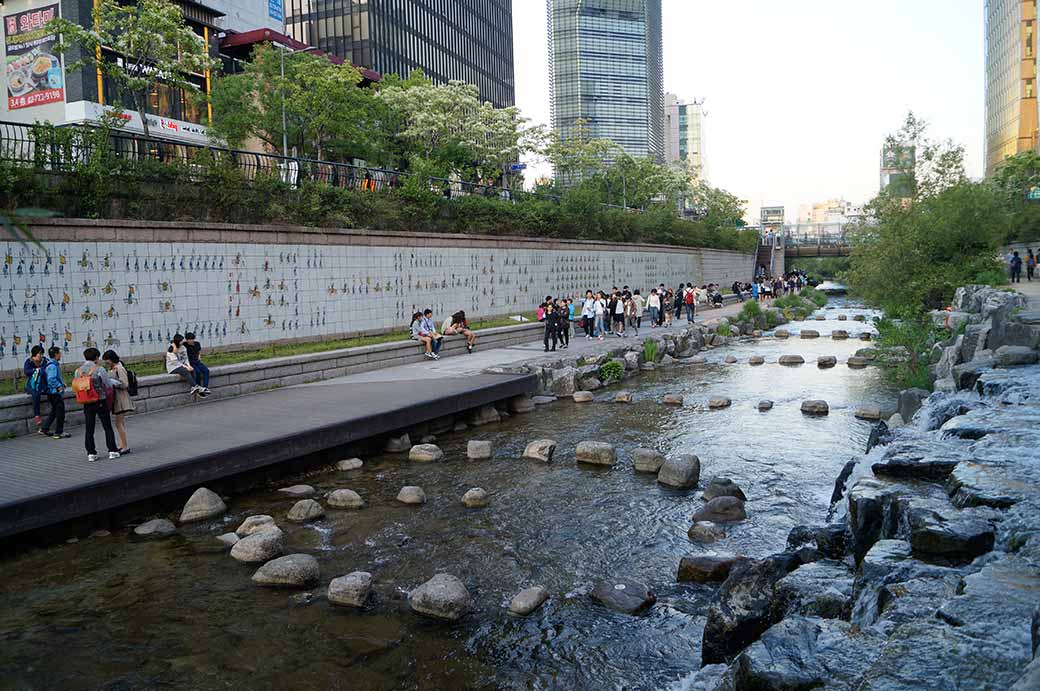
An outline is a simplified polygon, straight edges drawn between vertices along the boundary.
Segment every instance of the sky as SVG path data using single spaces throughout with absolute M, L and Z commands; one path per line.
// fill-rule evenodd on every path
M 929 134 L 936 139 L 951 138 L 965 147 L 968 175 L 981 178 L 983 171 L 984 107 L 983 0 L 742 0 L 738 2 L 683 0 L 663 0 L 664 88 L 686 100 L 705 98 L 708 181 L 747 201 L 749 219 L 756 219 L 759 206 L 785 205 L 788 219 L 797 216 L 798 206 L 838 197 L 860 205 L 878 192 L 880 147 L 886 135 L 896 130 L 910 110 L 930 123 Z M 513 0 L 514 52 L 517 104 L 531 123 L 549 124 L 546 0 Z M 529 161 L 528 179 L 550 172 L 543 162 Z

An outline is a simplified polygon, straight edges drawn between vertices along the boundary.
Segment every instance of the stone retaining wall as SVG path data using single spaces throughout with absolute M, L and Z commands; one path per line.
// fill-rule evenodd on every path
M 551 239 L 196 223 L 108 221 L 58 219 L 38 223 L 31 228 L 45 248 L 0 241 L 0 371 L 18 371 L 33 344 L 62 346 L 68 360 L 88 346 L 111 348 L 127 359 L 162 355 L 172 334 L 193 331 L 207 350 L 248 348 L 273 342 L 315 341 L 367 333 L 383 333 L 406 328 L 414 311 L 430 307 L 439 320 L 461 308 L 472 318 L 504 316 L 533 310 L 545 295 L 570 295 L 627 284 L 645 290 L 662 282 L 674 287 L 681 282 L 729 284 L 752 277 L 753 255 L 733 251 Z
M 422 361 L 422 349 L 414 340 L 390 343 L 212 367 L 210 383 L 211 396 L 195 404 L 203 404 L 220 399 L 278 387 L 289 386 Z M 139 394 L 134 400 L 137 413 L 152 412 L 192 403 L 185 382 L 173 375 L 153 375 L 139 377 Z M 0 435 L 21 435 L 35 432 L 30 398 L 24 394 L 0 397 Z M 543 325 L 538 322 L 520 325 L 487 329 L 478 332 L 478 347 L 483 348 L 504 347 L 532 341 L 541 337 Z M 66 427 L 83 423 L 83 412 L 71 392 L 67 390 L 65 398 L 67 411 Z M 465 356 L 465 338 L 450 337 L 442 349 L 442 355 L 450 357 Z M 50 407 L 45 401 L 42 407 L 45 418 Z

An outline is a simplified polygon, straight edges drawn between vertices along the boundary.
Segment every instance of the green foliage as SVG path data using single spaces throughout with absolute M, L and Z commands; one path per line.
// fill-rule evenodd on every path
M 716 330 L 717 334 L 723 337 L 728 337 L 732 335 L 733 331 L 731 327 L 728 323 L 723 323 L 718 326 Z
M 1009 278 L 1007 272 L 997 269 L 988 269 L 978 273 L 970 283 L 994 286 L 1001 286 L 1009 284 Z
M 817 308 L 821 308 L 825 306 L 829 299 L 826 294 L 810 286 L 805 286 L 798 295 L 798 296 L 813 303 Z
M 850 267 L 850 260 L 846 257 L 815 257 L 799 258 L 786 259 L 786 267 L 787 271 L 800 270 L 804 271 L 811 277 L 832 280 L 843 280 L 844 275 Z
M 885 376 L 892 383 L 902 388 L 922 388 L 928 390 L 932 388 L 929 354 L 933 345 L 946 335 L 936 328 L 928 315 L 922 314 L 898 320 L 886 318 L 874 320 L 879 334 L 876 340 L 878 352 L 878 362 L 882 365 Z
M 1030 191 L 1040 186 L 1040 154 L 1034 151 L 1026 151 L 1007 158 L 998 166 L 988 182 L 1005 198 L 1012 216 L 1008 235 L 1005 240 L 1007 243 L 1040 240 L 1040 201 L 1027 199 Z
M 644 362 L 656 362 L 658 351 L 658 344 L 654 339 L 647 338 L 643 344 L 643 358 Z
M 765 310 L 766 325 L 767 329 L 773 329 L 778 326 L 780 322 L 778 314 L 773 310 Z
M 823 305 L 816 302 L 822 296 L 824 305 L 827 300 L 826 296 L 818 291 L 813 291 L 811 300 L 805 292 L 813 289 L 807 287 L 798 294 L 788 294 L 774 300 L 773 307 L 781 310 L 787 319 L 801 320 L 805 319 Z
M 758 302 L 753 300 L 750 300 L 744 303 L 738 317 L 739 321 L 755 322 L 759 316 L 764 312 Z
M 123 3 L 118 0 L 95 0 L 93 8 L 93 27 L 85 27 L 74 21 L 58 18 L 48 23 L 48 28 L 60 35 L 54 50 L 60 53 L 76 53 L 80 58 L 67 64 L 65 69 L 72 71 L 87 68 L 98 71 L 114 84 L 124 98 L 130 101 L 141 117 L 145 133 L 149 135 L 149 125 L 145 113 L 150 95 L 160 83 L 183 90 L 189 99 L 199 103 L 205 98 L 198 86 L 188 77 L 193 73 L 202 74 L 216 68 L 217 62 L 209 56 L 209 46 L 185 22 L 180 6 L 163 0 L 141 0 L 131 3 Z M 104 57 L 108 50 L 120 56 L 118 61 Z
M 600 366 L 598 374 L 600 381 L 605 382 L 617 381 L 621 379 L 625 370 L 624 364 L 617 359 L 613 359 Z

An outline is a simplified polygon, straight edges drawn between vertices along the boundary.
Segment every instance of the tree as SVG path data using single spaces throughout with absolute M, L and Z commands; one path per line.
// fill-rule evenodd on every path
M 592 137 L 586 121 L 580 118 L 574 124 L 567 135 L 563 135 L 557 130 L 542 134 L 542 141 L 539 148 L 547 161 L 553 166 L 557 186 L 565 186 L 602 172 L 605 168 L 605 161 L 609 153 L 615 146 L 610 140 Z
M 1040 239 L 1040 200 L 1030 199 L 1029 194 L 1040 187 L 1040 155 L 1033 151 L 1026 151 L 1007 158 L 999 164 L 989 181 L 1005 199 L 1013 215 L 1008 241 L 1023 241 Z
M 897 189 L 888 191 L 888 196 L 913 199 L 937 194 L 950 187 L 968 181 L 964 166 L 964 147 L 950 140 L 932 141 L 927 135 L 928 123 L 914 115 L 911 110 L 898 131 L 885 139 L 884 153 L 890 160 L 886 161 L 886 166 L 901 171 L 906 182 Z
M 213 132 L 235 147 L 254 137 L 280 151 L 283 139 L 283 106 L 285 117 L 285 138 L 303 156 L 320 159 L 381 158 L 383 139 L 380 124 L 384 110 L 370 90 L 359 87 L 362 75 L 349 63 L 335 64 L 326 57 L 300 52 L 282 53 L 280 49 L 265 44 L 258 47 L 243 72 L 218 78 L 211 93 L 214 110 Z
M 688 206 L 696 211 L 696 214 L 707 228 L 715 229 L 744 227 L 745 223 L 743 219 L 746 211 L 746 200 L 742 200 L 725 190 L 713 187 L 701 179 L 697 179 L 692 183 L 687 202 Z
M 633 157 L 622 151 L 616 157 L 614 163 L 588 180 L 587 183 L 600 190 L 601 196 L 604 203 L 644 209 L 653 204 L 661 204 L 677 210 L 680 200 L 690 192 L 691 180 L 684 172 L 658 164 L 650 157 Z
M 94 24 L 90 30 L 63 18 L 53 19 L 47 26 L 59 35 L 55 50 L 64 54 L 77 47 L 82 58 L 67 66 L 70 71 L 89 67 L 100 71 L 102 76 L 114 84 L 121 96 L 129 100 L 141 118 L 146 137 L 150 134 L 146 113 L 149 96 L 161 83 L 182 90 L 189 99 L 200 101 L 205 98 L 198 86 L 190 80 L 189 75 L 214 69 L 218 63 L 209 56 L 207 44 L 184 21 L 180 7 L 165 0 L 139 0 L 131 4 L 122 4 L 117 0 L 96 0 L 93 16 Z M 108 55 L 108 51 L 115 52 L 115 57 Z

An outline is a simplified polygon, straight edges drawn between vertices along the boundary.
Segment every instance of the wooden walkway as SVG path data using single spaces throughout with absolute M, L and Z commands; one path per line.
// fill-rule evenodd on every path
M 378 377 L 360 375 L 308 385 L 280 389 L 199 405 L 134 416 L 127 423 L 133 453 L 119 459 L 87 463 L 81 427 L 74 428 L 71 439 L 59 440 L 33 435 L 0 442 L 0 538 L 151 498 L 411 426 L 415 424 L 533 391 L 538 383 L 535 375 L 513 376 L 476 374 L 458 378 L 401 367 L 399 373 L 385 371 Z M 106 450 L 100 425 L 95 435 L 99 451 Z

